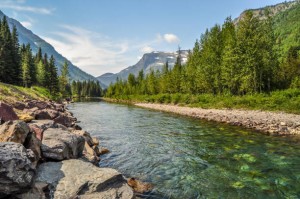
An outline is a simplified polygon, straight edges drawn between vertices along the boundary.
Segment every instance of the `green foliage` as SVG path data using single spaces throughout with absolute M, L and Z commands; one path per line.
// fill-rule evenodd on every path
M 270 110 L 284 110 L 290 112 L 298 112 L 300 103 L 299 97 L 300 79 L 300 42 L 294 41 L 286 45 L 284 49 L 278 48 L 278 39 L 283 41 L 282 34 L 278 34 L 278 26 L 281 22 L 279 17 L 272 18 L 266 13 L 265 19 L 260 20 L 249 11 L 243 17 L 237 25 L 228 17 L 222 26 L 216 25 L 204 33 L 199 40 L 196 41 L 193 50 L 189 54 L 186 65 L 181 65 L 180 52 L 179 48 L 177 62 L 173 68 L 169 69 L 168 63 L 164 66 L 162 72 L 156 72 L 152 71 L 144 77 L 144 75 L 137 78 L 130 74 L 127 80 L 118 80 L 116 83 L 109 86 L 106 93 L 106 97 L 127 100 L 163 103 L 184 104 L 194 106 L 199 106 L 205 108 L 244 108 Z M 297 15 L 294 10 L 291 9 L 292 15 Z M 292 18 L 290 14 L 286 14 L 288 18 Z M 293 32 L 299 30 L 294 27 Z M 278 54 L 283 56 L 278 58 Z M 143 74 L 143 70 L 139 73 Z
M 102 89 L 98 81 L 97 82 L 91 81 L 85 81 L 81 82 L 77 81 L 73 81 L 71 85 L 71 90 L 74 97 L 101 97 L 102 95 Z

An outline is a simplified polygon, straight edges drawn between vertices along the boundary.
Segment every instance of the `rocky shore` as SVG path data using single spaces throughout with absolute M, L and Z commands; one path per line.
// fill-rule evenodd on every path
M 83 130 L 77 125 L 77 120 L 66 108 L 66 104 L 61 104 L 49 101 L 27 100 L 20 102 L 18 101 L 11 104 L 0 102 L 0 198 L 56 198 L 60 199 L 69 198 L 107 198 L 130 199 L 135 197 L 132 188 L 128 185 L 126 180 L 121 173 L 113 169 L 107 168 L 100 168 L 96 166 L 100 160 L 99 156 L 108 150 L 99 147 L 99 140 Z
M 144 103 L 137 103 L 135 105 L 140 107 L 173 113 L 186 116 L 202 119 L 231 124 L 229 125 L 241 126 L 258 131 L 264 133 L 272 135 L 300 135 L 300 115 L 281 113 L 261 111 L 243 110 L 237 110 L 225 109 L 221 110 L 217 109 L 204 109 L 198 108 L 182 107 L 175 105 L 152 104 Z

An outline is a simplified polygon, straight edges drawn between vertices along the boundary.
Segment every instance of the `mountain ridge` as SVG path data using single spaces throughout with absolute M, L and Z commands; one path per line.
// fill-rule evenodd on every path
M 6 15 L 0 10 L 0 16 L 1 20 L 4 16 L 6 16 L 8 23 L 11 29 L 15 24 L 18 34 L 18 36 L 20 44 L 25 44 L 29 43 L 31 46 L 34 55 L 35 54 L 37 53 L 39 47 L 41 47 L 43 53 L 47 53 L 49 57 L 50 56 L 53 55 L 56 61 L 56 65 L 59 73 L 62 66 L 66 59 L 69 65 L 69 69 L 70 79 L 72 80 L 76 80 L 81 81 L 88 80 L 99 81 L 93 76 L 83 71 L 83 70 L 76 66 L 72 64 L 72 62 L 65 58 L 63 55 L 56 51 L 54 47 L 46 41 L 22 25 L 18 20 L 11 18 Z
M 131 73 L 135 75 L 136 76 L 138 75 L 139 71 L 143 70 L 144 74 L 148 74 L 152 71 L 151 70 L 157 71 L 155 70 L 160 70 L 160 72 L 167 61 L 170 68 L 172 68 L 174 65 L 176 61 L 178 55 L 178 51 L 174 52 L 154 51 L 149 53 L 145 53 L 139 61 L 134 65 L 128 67 L 124 69 L 117 73 L 106 73 L 96 78 L 98 79 L 98 80 L 107 86 L 108 86 L 112 83 L 116 82 L 117 77 L 118 78 L 124 80 L 126 80 L 129 74 Z M 187 61 L 187 57 L 189 52 L 188 50 L 181 50 L 181 60 L 184 65 Z

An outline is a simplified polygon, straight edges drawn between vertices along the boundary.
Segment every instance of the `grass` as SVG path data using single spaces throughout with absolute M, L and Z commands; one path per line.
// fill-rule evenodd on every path
M 137 102 L 160 103 L 161 104 L 177 104 L 177 105 L 194 107 L 223 109 L 223 108 L 238 109 L 258 110 L 271 111 L 280 111 L 290 113 L 300 114 L 300 89 L 290 89 L 282 91 L 275 91 L 269 94 L 259 94 L 239 96 L 223 95 L 219 95 L 203 94 L 199 95 L 185 94 L 168 94 L 146 95 L 136 95 L 122 96 L 114 97 L 115 100 L 123 102 L 125 101 L 134 103 Z
M 48 90 L 44 88 L 34 86 L 30 88 L 26 88 L 12 85 L 1 83 L 0 84 L 0 100 L 3 101 L 10 102 L 21 101 L 24 99 L 38 99 L 40 100 L 53 99 Z

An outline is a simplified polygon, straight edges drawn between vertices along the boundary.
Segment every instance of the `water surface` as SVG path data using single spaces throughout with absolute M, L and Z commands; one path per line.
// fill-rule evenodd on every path
M 109 148 L 111 152 L 101 157 L 100 167 L 111 167 L 117 169 L 126 176 L 134 177 L 154 184 L 155 188 L 151 193 L 145 194 L 143 198 L 172 198 L 176 199 L 213 198 L 300 198 L 300 146 L 299 137 L 273 137 L 237 127 L 178 116 L 170 114 L 124 105 L 101 102 L 79 102 L 69 106 L 70 111 L 81 121 L 80 125 L 94 136 L 98 137 L 102 146 Z

